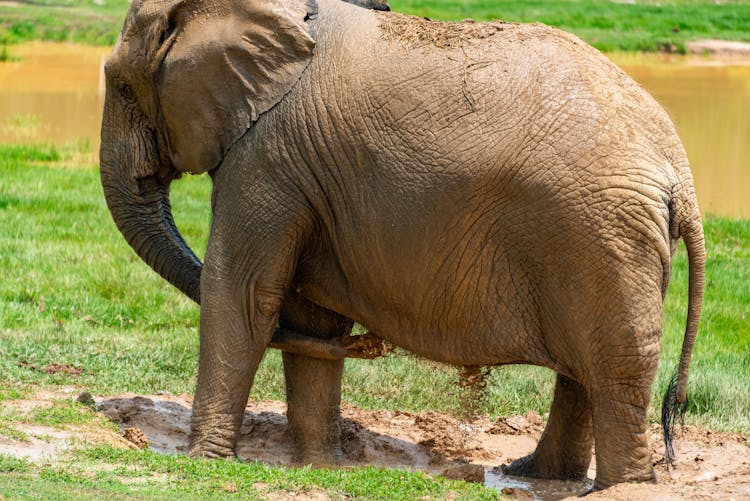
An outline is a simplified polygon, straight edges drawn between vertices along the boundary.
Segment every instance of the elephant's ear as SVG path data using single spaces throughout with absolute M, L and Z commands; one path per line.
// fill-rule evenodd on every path
M 157 75 L 158 98 L 161 116 L 159 120 L 174 168 L 182 172 L 201 173 L 213 169 L 221 162 L 228 148 L 248 130 L 260 115 L 278 103 L 295 84 L 310 61 L 315 43 L 309 32 L 307 21 L 316 14 L 315 0 L 243 0 L 225 3 L 223 8 L 208 8 L 203 4 L 194 5 L 188 0 L 171 24 L 177 33 Z

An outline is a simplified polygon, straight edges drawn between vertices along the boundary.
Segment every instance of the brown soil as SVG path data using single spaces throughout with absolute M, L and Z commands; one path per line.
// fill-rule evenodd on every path
M 77 376 L 83 374 L 84 370 L 71 364 L 65 364 L 51 363 L 44 367 L 39 367 L 41 366 L 31 364 L 25 361 L 17 362 L 17 366 L 34 370 L 48 374 L 65 374 Z
M 735 57 L 746 58 L 750 57 L 750 43 L 738 41 L 711 39 L 705 39 L 687 42 L 686 46 L 689 53 L 694 54 Z
M 351 466 L 372 465 L 421 470 L 451 478 L 488 482 L 517 497 L 529 498 L 528 488 L 539 498 L 559 498 L 581 491 L 582 485 L 570 487 L 563 484 L 526 483 L 518 479 L 504 479 L 492 474 L 492 470 L 532 451 L 543 429 L 543 419 L 536 413 L 490 420 L 486 418 L 460 420 L 439 412 L 366 411 L 350 405 L 343 405 L 342 440 L 346 464 Z M 663 462 L 663 446 L 660 427 L 654 424 L 648 433 L 658 476 L 657 484 L 625 484 L 592 494 L 587 499 L 636 499 L 640 501 L 670 499 L 750 499 L 750 447 L 741 435 L 688 427 L 675 443 L 677 458 L 675 467 L 667 469 Z M 95 398 L 99 410 L 122 427 L 124 437 L 93 437 L 92 429 L 64 430 L 26 426 L 16 427 L 32 436 L 31 440 L 19 441 L 0 437 L 0 452 L 49 461 L 76 442 L 104 440 L 125 447 L 148 447 L 164 453 L 184 453 L 187 449 L 192 397 L 163 395 L 143 396 L 127 394 L 115 397 Z M 286 432 L 285 404 L 277 401 L 250 402 L 246 410 L 237 452 L 242 459 L 259 460 L 272 464 L 288 464 L 291 460 L 292 444 Z M 14 405 L 17 410 L 34 404 L 43 405 L 48 396 L 38 395 L 36 399 Z M 593 464 L 588 476 L 596 475 Z M 41 432 L 43 440 L 33 438 Z M 225 487 L 231 492 L 232 484 Z
M 399 41 L 413 47 L 432 45 L 439 48 L 459 48 L 476 41 L 488 38 L 505 29 L 509 24 L 502 21 L 484 22 L 478 23 L 470 19 L 459 22 L 433 21 L 427 18 L 406 15 L 393 12 L 377 12 L 382 32 L 385 39 Z

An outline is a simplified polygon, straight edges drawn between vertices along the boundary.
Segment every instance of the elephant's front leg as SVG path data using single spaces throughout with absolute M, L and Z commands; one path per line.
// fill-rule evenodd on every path
M 325 360 L 284 352 L 283 359 L 287 398 L 289 428 L 294 444 L 294 462 L 298 464 L 309 464 L 320 466 L 339 464 L 342 459 L 340 436 L 340 402 L 341 382 L 344 360 Z M 326 339 L 341 337 L 350 333 L 353 322 L 333 312 L 316 306 L 295 293 L 291 293 L 285 300 L 280 320 L 281 326 L 305 335 Z
M 266 223 L 263 230 L 268 236 L 248 243 L 253 232 L 238 223 L 232 224 L 217 216 L 216 210 L 201 278 L 201 325 L 198 379 L 193 409 L 190 452 L 191 456 L 224 457 L 233 455 L 246 404 L 255 373 L 276 327 L 283 298 L 291 280 L 296 256 L 296 241 L 278 237 L 287 234 Z
M 591 405 L 585 388 L 580 383 L 558 374 L 554 397 L 548 422 L 537 447 L 533 453 L 515 461 L 505 468 L 505 474 L 540 478 L 568 480 L 585 478 L 592 457 L 593 435 Z

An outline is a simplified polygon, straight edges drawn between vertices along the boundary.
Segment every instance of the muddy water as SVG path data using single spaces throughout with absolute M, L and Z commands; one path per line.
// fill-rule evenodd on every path
M 504 475 L 498 468 L 485 471 L 485 486 L 497 489 L 504 493 L 511 495 L 519 491 L 526 492 L 534 501 L 553 501 L 573 497 L 582 496 L 591 491 L 593 484 L 592 480 L 580 481 L 561 481 L 509 476 Z
M 88 143 L 93 150 L 98 148 L 103 98 L 99 93 L 100 68 L 110 49 L 67 44 L 32 43 L 19 46 L 10 46 L 7 51 L 19 61 L 0 62 L 0 143 L 17 142 L 50 142 L 58 144 L 80 140 Z
M 647 89 L 666 109 L 675 123 L 690 160 L 700 206 L 703 213 L 750 218 L 750 124 L 750 61 L 724 60 L 710 60 L 704 57 L 678 57 L 658 55 L 617 55 L 612 57 L 620 66 Z
M 698 57 L 667 57 L 656 55 L 614 55 L 613 59 L 649 90 L 668 111 L 676 124 L 689 156 L 696 181 L 699 200 L 703 213 L 750 218 L 750 198 L 747 194 L 750 184 L 750 61 L 712 61 Z M 20 61 L 0 63 L 0 142 L 48 142 L 61 143 L 82 139 L 95 151 L 98 147 L 102 101 L 101 94 L 101 65 L 109 49 L 45 43 L 33 43 L 9 48 L 11 55 L 20 57 Z

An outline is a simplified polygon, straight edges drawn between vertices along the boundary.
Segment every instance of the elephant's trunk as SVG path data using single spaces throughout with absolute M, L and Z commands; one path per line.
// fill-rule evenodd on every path
M 158 273 L 194 301 L 200 304 L 200 280 L 202 264 L 186 243 L 176 227 L 172 216 L 169 195 L 169 181 L 162 181 L 157 173 L 160 169 L 155 141 L 147 129 L 138 126 L 126 128 L 116 122 L 111 103 L 106 103 L 102 131 L 102 144 L 100 152 L 101 179 L 107 204 L 117 226 L 127 241 L 140 257 Z

